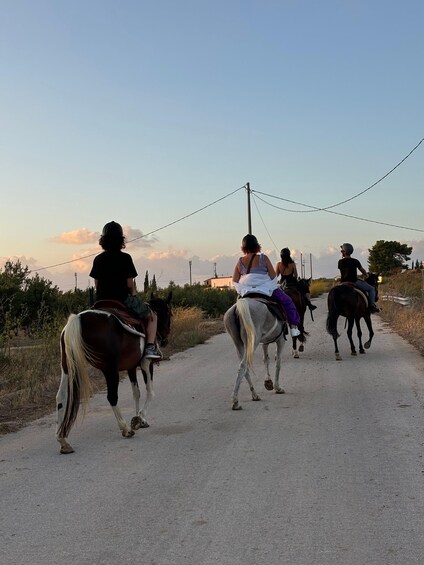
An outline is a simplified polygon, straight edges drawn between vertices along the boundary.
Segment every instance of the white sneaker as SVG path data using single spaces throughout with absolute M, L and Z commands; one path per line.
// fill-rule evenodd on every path
M 290 328 L 290 332 L 292 337 L 296 337 L 300 335 L 301 335 L 301 333 L 298 328 L 294 327 L 296 328 L 291 327 L 293 328 Z

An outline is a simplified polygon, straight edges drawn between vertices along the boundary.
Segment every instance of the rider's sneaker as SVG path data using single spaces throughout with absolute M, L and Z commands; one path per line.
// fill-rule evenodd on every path
M 373 313 L 379 313 L 380 311 L 380 310 L 377 306 L 373 305 L 370 308 L 370 312 Z
M 149 359 L 162 359 L 162 354 L 155 344 L 147 344 L 144 351 L 144 358 Z
M 292 337 L 296 337 L 300 335 L 301 335 L 301 333 L 298 328 L 294 327 L 292 327 L 291 326 L 290 331 Z

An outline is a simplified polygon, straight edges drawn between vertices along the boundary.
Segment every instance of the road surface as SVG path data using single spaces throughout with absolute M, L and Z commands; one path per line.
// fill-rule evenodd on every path
M 54 440 L 55 415 L 44 418 L 20 431 L 0 438 L 0 564 L 5 565 L 93 564 L 192 565 L 361 565 L 422 564 L 424 557 L 424 406 L 423 357 L 374 316 L 376 335 L 371 349 L 364 356 L 351 357 L 345 331 L 339 342 L 344 361 L 335 361 L 332 341 L 325 331 L 326 303 L 324 297 L 316 300 L 315 322 L 306 321 L 310 336 L 302 359 L 293 360 L 287 343 L 282 381 L 287 393 L 279 396 L 263 388 L 263 367 L 258 353 L 254 381 L 263 402 L 252 402 L 246 382 L 240 389 L 241 412 L 231 411 L 231 393 L 237 369 L 236 352 L 226 333 L 215 337 L 205 344 L 179 354 L 160 365 L 155 375 L 156 397 L 147 416 L 152 427 L 137 431 L 133 439 L 122 439 L 103 392 L 92 399 L 86 419 L 75 427 L 69 439 L 76 451 L 73 455 L 59 455 L 59 444 Z M 120 404 L 128 420 L 133 415 L 129 381 L 120 385 Z

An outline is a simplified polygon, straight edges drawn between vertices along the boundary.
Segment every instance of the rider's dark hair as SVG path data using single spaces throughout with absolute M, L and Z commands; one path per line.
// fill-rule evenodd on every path
M 243 238 L 242 243 L 242 251 L 245 253 L 258 253 L 261 249 L 261 247 L 257 239 L 254 235 L 250 234 L 248 234 Z
M 126 245 L 125 238 L 123 234 L 123 230 L 121 225 L 113 221 L 106 224 L 102 230 L 102 234 L 99 240 L 99 245 L 106 251 L 118 251 L 123 249 Z
M 289 248 L 283 248 L 280 253 L 280 255 L 283 265 L 287 266 L 291 263 L 294 263 L 293 259 L 291 257 Z

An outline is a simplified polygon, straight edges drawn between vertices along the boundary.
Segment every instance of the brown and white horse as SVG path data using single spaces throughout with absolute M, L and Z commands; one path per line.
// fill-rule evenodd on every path
M 113 314 L 105 310 L 90 309 L 77 314 L 71 314 L 62 332 L 60 341 L 62 374 L 59 389 L 56 397 L 57 407 L 57 424 L 56 437 L 61 446 L 60 453 L 70 453 L 74 451 L 67 438 L 76 419 L 81 402 L 88 402 L 91 392 L 88 364 L 102 371 L 107 383 L 107 397 L 116 418 L 123 437 L 132 437 L 136 429 L 150 426 L 146 420 L 147 405 L 153 396 L 153 373 L 154 361 L 143 358 L 145 335 L 135 330 L 129 329 Z M 119 371 L 127 371 L 132 388 L 136 414 L 129 427 L 124 419 L 118 406 Z M 165 345 L 170 331 L 172 293 L 166 300 L 153 297 L 149 303 L 152 310 L 156 312 L 158 321 L 157 333 L 159 345 Z M 140 411 L 140 393 L 136 371 L 140 367 L 144 378 L 147 394 L 145 401 Z

